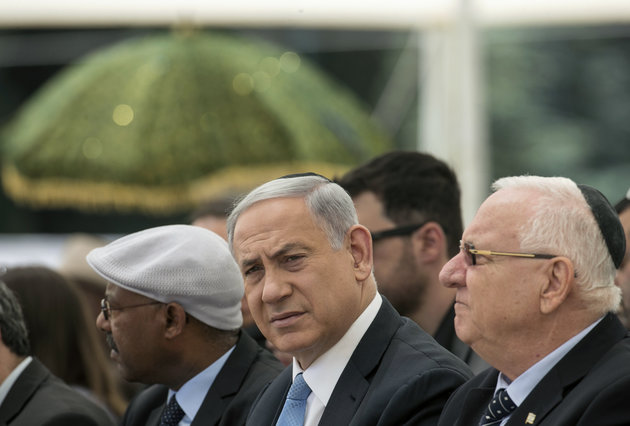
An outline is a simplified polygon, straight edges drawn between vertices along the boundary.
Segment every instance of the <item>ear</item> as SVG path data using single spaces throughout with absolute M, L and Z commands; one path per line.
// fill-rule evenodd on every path
M 173 302 L 166 304 L 165 309 L 165 337 L 168 339 L 172 339 L 178 336 L 182 333 L 187 322 L 187 315 L 182 306 L 177 303 Z
M 546 281 L 541 289 L 540 300 L 540 309 L 542 314 L 548 314 L 553 312 L 566 300 L 572 289 L 575 281 L 573 265 L 571 261 L 565 257 L 552 258 L 550 266 L 546 269 Z
M 413 247 L 414 256 L 423 263 L 432 263 L 444 257 L 448 260 L 446 245 L 446 237 L 442 228 L 437 222 L 429 222 L 414 232 L 411 236 Z
M 372 274 L 373 261 L 372 242 L 371 235 L 367 228 L 358 224 L 351 227 L 348 232 L 350 252 L 352 256 L 354 271 L 356 279 L 361 282 L 366 280 Z

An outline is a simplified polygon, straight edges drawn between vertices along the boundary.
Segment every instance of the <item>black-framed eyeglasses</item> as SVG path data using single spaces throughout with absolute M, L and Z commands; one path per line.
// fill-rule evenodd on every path
M 145 306 L 158 304 L 162 304 L 162 302 L 156 301 L 139 304 L 132 305 L 120 307 L 111 307 L 109 302 L 106 298 L 102 298 L 100 303 L 101 311 L 103 314 L 105 320 L 109 320 L 111 317 L 111 312 L 115 310 L 121 310 L 128 309 Z
M 535 259 L 537 258 L 542 259 L 549 259 L 553 258 L 558 257 L 557 255 L 534 253 L 506 252 L 499 252 L 495 251 L 487 250 L 476 249 L 473 244 L 460 241 L 460 250 L 464 252 L 472 265 L 476 265 L 476 255 L 489 256 L 508 256 L 524 258 Z
M 371 233 L 373 242 L 376 242 L 382 239 L 397 236 L 405 236 L 409 235 L 429 222 L 428 220 L 424 222 L 410 225 L 405 225 L 398 227 L 378 232 Z

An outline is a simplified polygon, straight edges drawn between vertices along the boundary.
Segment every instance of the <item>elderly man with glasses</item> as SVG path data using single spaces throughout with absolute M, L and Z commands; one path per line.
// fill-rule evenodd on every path
M 620 304 L 620 290 L 614 285 L 615 273 L 625 254 L 625 237 L 617 215 L 606 198 L 594 188 L 563 178 L 521 176 L 500 179 L 493 185 L 494 193 L 482 204 L 473 220 L 463 233 L 460 250 L 442 269 L 440 279 L 445 286 L 456 289 L 455 326 L 457 334 L 493 367 L 478 375 L 455 392 L 444 409 L 439 424 L 446 426 L 471 425 L 613 425 L 630 424 L 630 406 L 626 401 L 630 388 L 630 337 L 613 312 Z
M 108 281 L 105 297 L 101 302 L 102 313 L 97 317 L 97 326 L 104 332 L 111 347 L 111 357 L 116 363 L 124 379 L 153 385 L 139 394 L 131 403 L 124 416 L 122 425 L 243 425 L 248 411 L 261 388 L 281 371 L 282 364 L 240 329 L 242 323 L 241 306 L 243 284 L 239 269 L 232 257 L 225 240 L 209 230 L 190 225 L 171 225 L 146 230 L 123 237 L 103 247 L 92 250 L 87 257 L 88 264 Z

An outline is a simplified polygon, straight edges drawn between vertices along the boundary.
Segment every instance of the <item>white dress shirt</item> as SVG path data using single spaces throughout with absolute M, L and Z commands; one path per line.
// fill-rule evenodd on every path
M 602 317 L 590 325 L 539 361 L 510 383 L 508 379 L 501 373 L 498 375 L 495 393 L 501 388 L 505 388 L 508 394 L 517 407 L 523 402 L 535 387 L 556 364 L 594 328 L 603 318 Z M 512 415 L 509 415 L 502 420 L 500 426 L 504 426 Z
M 382 303 L 382 298 L 377 292 L 375 297 L 338 342 L 326 352 L 314 361 L 306 370 L 302 370 L 295 358 L 293 360 L 292 374 L 293 378 L 302 371 L 304 379 L 312 391 L 307 400 L 304 426 L 316 426 L 321 418 L 332 393 L 341 375 L 358 344 L 376 316 Z

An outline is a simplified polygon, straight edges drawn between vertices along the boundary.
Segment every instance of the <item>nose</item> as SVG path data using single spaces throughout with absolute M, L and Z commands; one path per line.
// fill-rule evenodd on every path
M 443 267 L 439 274 L 439 280 L 442 285 L 449 288 L 456 288 L 465 286 L 466 272 L 466 262 L 464 254 L 460 251 L 457 255 L 450 259 Z
M 96 327 L 100 330 L 104 332 L 110 331 L 110 327 L 109 321 L 104 318 L 103 312 L 100 312 L 97 317 L 96 320 Z
M 282 276 L 283 274 L 267 269 L 265 272 L 262 295 L 262 300 L 264 303 L 271 304 L 278 302 L 289 296 L 292 292 L 292 288 L 290 284 L 284 280 Z

